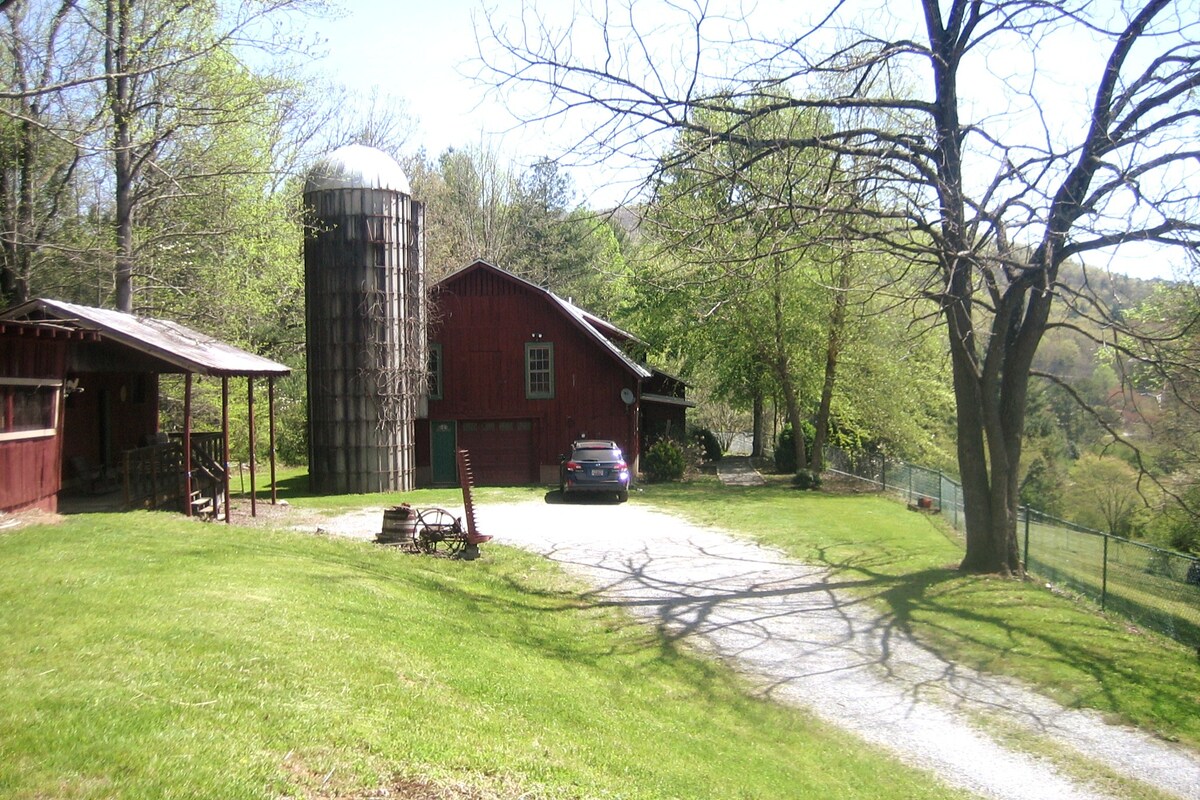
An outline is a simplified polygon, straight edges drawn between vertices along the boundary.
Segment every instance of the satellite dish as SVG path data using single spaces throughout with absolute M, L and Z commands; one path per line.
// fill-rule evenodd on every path
M 635 399 L 633 391 L 628 388 L 623 388 L 620 393 L 621 400 L 627 405 L 632 405 Z

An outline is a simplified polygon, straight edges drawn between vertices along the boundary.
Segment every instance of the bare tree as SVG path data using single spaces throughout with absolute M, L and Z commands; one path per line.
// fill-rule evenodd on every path
M 285 72 L 283 62 L 270 58 L 304 51 L 303 43 L 288 36 L 288 16 L 323 8 L 323 0 L 261 0 L 165 2 L 161 0 L 59 0 L 52 4 L 12 3 L 4 12 L 13 36 L 9 49 L 13 64 L 0 88 L 0 124 L 17 129 L 25 142 L 66 144 L 83 158 L 108 161 L 108 180 L 95 186 L 102 217 L 111 224 L 107 247 L 115 306 L 132 311 L 136 279 L 145 267 L 138 254 L 147 244 L 139 232 L 154 203 L 189 194 L 186 182 L 244 168 L 233 158 L 211 159 L 197 166 L 198 144 L 218 138 L 213 132 L 230 125 L 269 125 L 283 116 L 267 106 L 284 102 L 273 95 L 286 81 L 286 75 L 268 75 L 270 67 Z M 27 220 L 19 235 L 11 224 L 5 241 L 16 242 L 13 260 L 18 265 L 45 242 L 36 239 Z M 6 265 L 4 290 L 10 295 L 20 295 L 22 288 Z M 243 56 L 252 49 L 260 53 L 252 71 Z M 55 189 L 37 186 L 39 203 Z M 186 159 L 176 158 L 182 149 L 192 150 Z M 9 163 L 32 164 L 26 157 Z
M 490 19 L 480 52 L 500 90 L 545 89 L 548 104 L 539 119 L 573 116 L 584 124 L 577 154 L 591 159 L 645 157 L 649 175 L 688 166 L 689 154 L 663 160 L 661 143 L 683 132 L 739 145 L 747 156 L 726 166 L 728 176 L 742 175 L 753 161 L 779 149 L 837 154 L 871 167 L 875 194 L 889 201 L 866 209 L 846 208 L 855 236 L 873 237 L 922 277 L 915 294 L 932 303 L 946 330 L 957 409 L 957 450 L 966 503 L 967 545 L 962 570 L 1013 573 L 1021 571 L 1015 531 L 1021 446 L 1031 362 L 1049 322 L 1049 311 L 1064 295 L 1057 276 L 1062 263 L 1138 242 L 1193 250 L 1200 244 L 1196 137 L 1200 80 L 1200 23 L 1192 3 L 1167 0 L 919 0 L 911 10 L 917 19 L 880 19 L 886 14 L 847 0 L 831 2 L 793 36 L 757 37 L 735 16 L 710 15 L 708 1 L 657 6 L 605 3 L 602 10 L 558 28 L 530 9 L 513 28 Z M 1046 79 L 1039 59 L 1081 40 L 1087 44 L 1071 52 L 1075 81 L 1086 71 L 1087 104 L 1073 119 L 1060 116 L 1070 106 Z M 806 107 L 826 116 L 829 128 L 804 135 L 755 136 L 756 120 Z M 655 41 L 670 13 L 685 15 L 686 35 L 674 28 L 667 44 Z M 970 94 L 990 82 L 991 95 Z M 727 125 L 703 124 L 727 116 Z
M 65 0 L 31 9 L 23 4 L 10 5 L 0 12 L 4 30 L 0 42 L 0 62 L 7 72 L 3 81 L 15 90 L 14 95 L 0 102 L 0 301 L 23 301 L 29 297 L 29 281 L 39 254 L 54 228 L 60 225 L 63 212 L 69 210 L 71 186 L 81 156 L 80 143 L 93 129 L 90 119 L 71 108 L 70 91 L 42 94 L 39 89 L 54 82 L 58 75 L 78 67 L 81 52 L 95 44 L 88 32 L 70 24 L 76 0 Z

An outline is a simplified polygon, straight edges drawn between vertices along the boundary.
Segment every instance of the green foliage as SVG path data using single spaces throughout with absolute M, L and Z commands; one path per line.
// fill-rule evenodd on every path
M 792 479 L 792 484 L 795 488 L 803 490 L 815 490 L 820 488 L 822 484 L 822 477 L 820 473 L 816 471 L 807 469 L 801 469 L 796 472 Z
M 1126 462 L 1117 458 L 1085 454 L 1070 469 L 1070 480 L 1065 491 L 1063 501 L 1070 519 L 1083 526 L 1125 537 L 1135 536 L 1138 532 L 1138 512 L 1144 505 L 1139 489 L 1137 472 Z
M 783 474 L 796 473 L 799 466 L 796 462 L 794 433 L 790 424 L 784 426 L 776 438 L 774 457 L 776 472 Z M 806 451 L 810 453 L 815 437 L 815 428 L 806 419 L 803 423 Z
M 1049 515 L 1061 517 L 1064 513 L 1063 498 L 1063 487 L 1065 476 L 1055 470 L 1053 466 L 1040 456 L 1034 456 L 1025 470 L 1025 477 L 1020 486 L 1020 500 L 1021 504 Z
M 685 473 L 686 463 L 684 452 L 679 443 L 669 438 L 663 438 L 650 447 L 648 451 L 642 456 L 642 468 L 648 482 L 654 483 L 659 482 L 680 481 Z
M 711 430 L 701 427 L 692 427 L 689 432 L 689 439 L 702 450 L 704 461 L 719 461 L 724 452 L 720 443 Z
M 1182 504 L 1173 498 L 1165 496 L 1156 513 L 1149 515 L 1143 533 L 1150 542 L 1158 546 L 1186 553 L 1200 554 L 1200 526 L 1195 515 L 1189 512 L 1200 499 L 1200 487 L 1195 486 L 1177 487 L 1182 493 Z

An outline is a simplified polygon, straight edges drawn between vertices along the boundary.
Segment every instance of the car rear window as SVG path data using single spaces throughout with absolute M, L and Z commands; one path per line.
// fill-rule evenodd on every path
M 620 451 L 615 449 L 607 448 L 605 449 L 579 449 L 575 450 L 573 456 L 575 460 L 596 461 L 615 461 L 620 460 L 621 456 Z

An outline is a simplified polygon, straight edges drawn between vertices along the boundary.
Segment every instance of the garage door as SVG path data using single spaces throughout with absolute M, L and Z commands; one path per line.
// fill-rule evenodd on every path
M 502 420 L 498 421 L 464 421 L 460 423 L 458 446 L 469 451 L 477 485 L 522 485 L 536 482 L 533 442 L 533 426 L 530 420 Z

